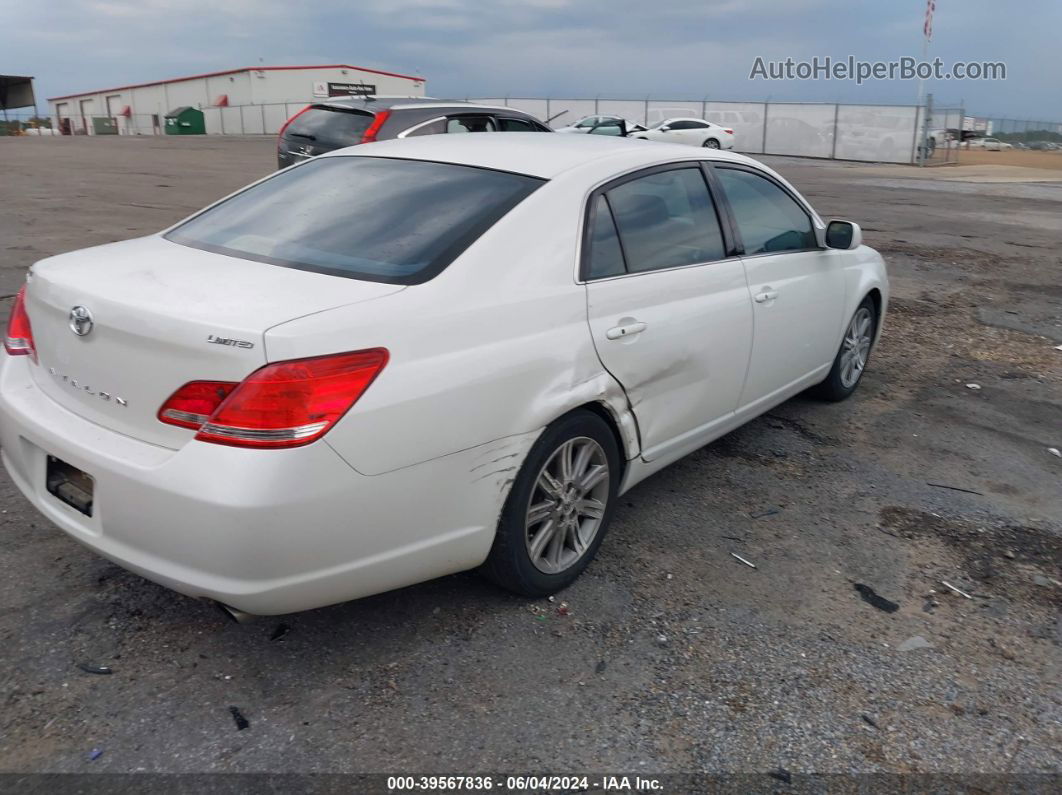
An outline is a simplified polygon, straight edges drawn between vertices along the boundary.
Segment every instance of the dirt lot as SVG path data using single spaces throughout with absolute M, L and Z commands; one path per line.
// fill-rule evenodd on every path
M 244 625 L 230 623 L 211 607 L 167 591 L 100 559 L 48 525 L 0 474 L 0 772 L 440 772 L 703 771 L 1057 773 L 1062 762 L 1060 663 L 1062 580 L 1062 460 L 1048 451 L 1062 442 L 1062 246 L 1062 184 L 956 183 L 922 172 L 767 157 L 826 214 L 856 219 L 889 263 L 895 292 L 882 343 L 857 396 L 842 405 L 795 399 L 638 486 L 626 496 L 596 563 L 557 602 L 519 600 L 467 573 L 340 606 Z M 151 232 L 272 168 L 273 141 L 262 139 L 87 139 L 0 139 L 0 292 L 10 298 L 32 261 L 57 252 Z M 900 605 L 890 614 L 868 603 L 857 583 Z M 111 676 L 85 673 L 79 662 L 111 666 Z M 251 725 L 238 731 L 229 707 L 237 706 Z M 973 597 L 947 591 L 945 580 Z
M 1023 150 L 986 151 L 981 149 L 964 149 L 960 148 L 957 152 L 957 160 L 962 165 L 971 165 L 986 164 L 1035 168 L 1057 170 L 1062 170 L 1062 151 L 1056 150 L 1049 151 Z

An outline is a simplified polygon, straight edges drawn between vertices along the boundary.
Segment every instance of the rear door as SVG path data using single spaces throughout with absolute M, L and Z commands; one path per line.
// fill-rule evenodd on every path
M 755 318 L 755 335 L 747 379 L 741 398 L 742 407 L 771 400 L 811 377 L 833 360 L 839 343 L 845 295 L 843 264 L 844 252 L 818 248 L 811 215 L 786 187 L 769 175 L 751 167 L 718 163 L 713 168 L 727 201 L 742 251 Z
M 736 411 L 752 343 L 752 308 L 740 258 L 732 256 L 702 170 L 696 162 L 647 169 L 621 178 L 592 193 L 588 208 L 581 273 L 587 287 L 589 324 L 600 360 L 625 389 L 638 422 L 644 458 L 649 460 L 694 449 L 711 437 L 713 429 Z

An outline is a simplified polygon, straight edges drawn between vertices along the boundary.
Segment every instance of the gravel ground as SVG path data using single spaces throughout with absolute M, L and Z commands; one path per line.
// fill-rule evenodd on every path
M 571 772 L 575 771 L 865 773 L 1058 773 L 1062 758 L 1060 663 L 1062 573 L 1062 460 L 1047 451 L 1062 441 L 1062 197 L 1062 183 L 958 185 L 925 173 L 909 180 L 862 165 L 769 158 L 825 214 L 856 219 L 889 262 L 895 295 L 885 332 L 860 391 L 848 403 L 825 405 L 800 396 L 655 476 L 626 495 L 598 559 L 575 585 L 552 601 L 516 599 L 468 573 L 334 607 L 236 626 L 210 606 L 167 591 L 95 556 L 48 524 L 0 474 L 0 772 Z M 272 139 L 0 139 L 0 292 L 10 298 L 31 262 L 49 254 L 153 231 L 271 169 Z M 111 676 L 85 673 L 81 662 L 111 666 Z M 239 731 L 229 707 L 237 707 L 250 725 Z M 891 613 L 873 605 L 876 595 L 899 606 Z

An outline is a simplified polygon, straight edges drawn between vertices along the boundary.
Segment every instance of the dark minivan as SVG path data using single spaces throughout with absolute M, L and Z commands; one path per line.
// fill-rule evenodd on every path
M 279 131 L 277 152 L 278 168 L 284 168 L 316 155 L 356 144 L 412 136 L 447 133 L 492 132 L 553 132 L 550 128 L 529 114 L 512 108 L 481 105 L 459 101 L 428 98 L 391 98 L 371 97 L 334 98 L 313 103 L 291 117 Z

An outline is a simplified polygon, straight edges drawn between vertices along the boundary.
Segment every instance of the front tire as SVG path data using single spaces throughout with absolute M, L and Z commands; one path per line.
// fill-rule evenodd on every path
M 710 138 L 705 140 L 702 146 L 709 149 L 720 149 L 720 144 L 718 140 L 714 138 Z
M 528 597 L 549 595 L 570 585 L 592 560 L 606 533 L 616 500 L 621 472 L 621 461 L 615 437 L 607 424 L 592 412 L 580 410 L 567 415 L 549 426 L 532 447 L 514 483 L 503 509 L 491 551 L 481 570 L 486 577 L 502 587 Z
M 875 332 L 877 327 L 877 314 L 873 300 L 868 296 L 862 302 L 853 314 L 830 372 L 826 379 L 814 388 L 814 392 L 823 399 L 835 402 L 848 398 L 857 388 L 868 363 Z

